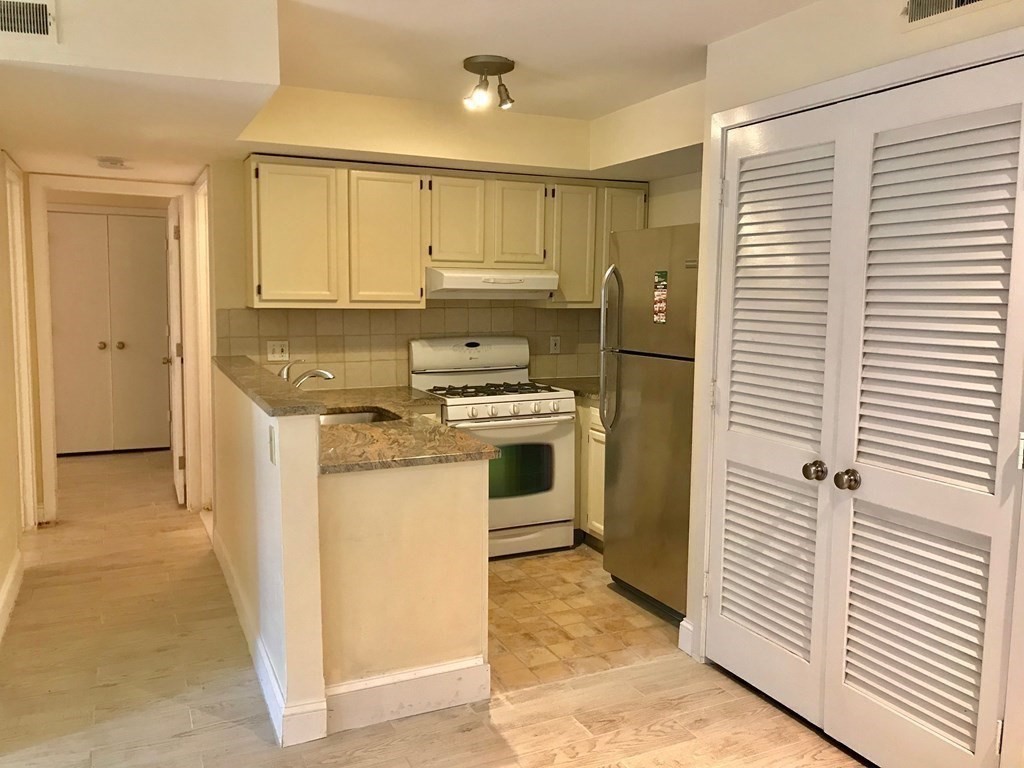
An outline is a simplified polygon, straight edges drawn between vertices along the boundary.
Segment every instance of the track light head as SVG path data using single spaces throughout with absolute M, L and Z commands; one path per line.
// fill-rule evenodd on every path
M 509 93 L 508 87 L 503 83 L 500 74 L 498 80 L 497 92 L 499 100 L 499 107 L 503 110 L 507 110 L 511 108 L 514 102 Z

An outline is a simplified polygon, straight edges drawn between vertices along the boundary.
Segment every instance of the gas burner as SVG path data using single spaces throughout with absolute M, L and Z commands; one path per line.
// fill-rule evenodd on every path
M 467 385 L 459 386 L 453 385 L 432 387 L 429 391 L 434 394 L 449 398 L 494 397 L 493 396 L 550 393 L 558 391 L 551 386 L 529 382 L 514 383 L 504 382 L 502 383 L 488 383 L 481 385 Z

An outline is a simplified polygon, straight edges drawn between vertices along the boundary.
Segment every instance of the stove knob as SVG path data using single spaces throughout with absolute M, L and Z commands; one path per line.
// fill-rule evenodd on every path
M 560 405 L 558 401 L 552 401 L 551 404 L 550 408 L 552 412 L 558 412 L 560 409 Z
M 532 404 L 531 409 L 533 413 L 538 414 L 540 413 L 542 408 L 541 403 L 536 402 Z
M 493 405 L 490 405 L 488 411 L 490 416 L 494 417 L 498 415 L 498 410 L 497 406 Z
M 477 407 L 473 406 L 469 408 L 468 413 L 471 419 L 472 418 L 476 418 L 478 415 L 478 411 Z
M 511 406 L 511 413 L 514 415 L 518 415 L 520 412 L 520 407 L 518 403 L 513 403 Z

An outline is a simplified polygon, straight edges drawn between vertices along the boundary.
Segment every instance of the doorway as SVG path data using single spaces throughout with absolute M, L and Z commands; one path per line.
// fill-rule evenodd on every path
M 170 327 L 180 325 L 180 318 L 171 318 L 168 311 L 178 311 L 179 302 L 168 298 L 174 293 L 180 295 L 180 284 L 169 277 L 168 203 L 154 198 L 119 196 L 115 206 L 75 203 L 76 195 L 64 195 L 49 204 L 48 216 L 57 449 L 59 455 L 171 448 L 171 413 L 172 389 L 169 372 L 172 362 Z M 181 398 L 180 382 L 173 396 Z

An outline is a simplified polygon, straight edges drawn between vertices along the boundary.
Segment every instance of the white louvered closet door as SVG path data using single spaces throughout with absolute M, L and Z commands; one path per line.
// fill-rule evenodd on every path
M 729 133 L 723 220 L 725 224 L 717 393 L 707 648 L 709 658 L 742 677 L 813 722 L 821 724 L 828 536 L 828 485 L 802 476 L 803 465 L 824 459 L 833 451 L 838 373 L 838 296 L 843 286 L 833 222 L 844 168 L 837 161 L 837 136 L 848 117 L 848 107 L 842 106 L 733 131 Z
M 881 766 L 948 768 L 997 766 L 997 723 L 1002 716 L 1011 544 L 1020 497 L 1020 472 L 1015 467 L 1024 363 L 1024 249 L 1017 243 L 1020 152 L 1024 65 L 1018 59 L 860 100 L 854 122 L 865 141 L 863 200 L 849 210 L 861 270 L 846 294 L 836 470 L 854 469 L 863 482 L 855 491 L 829 484 L 834 503 L 825 694 L 825 730 Z

